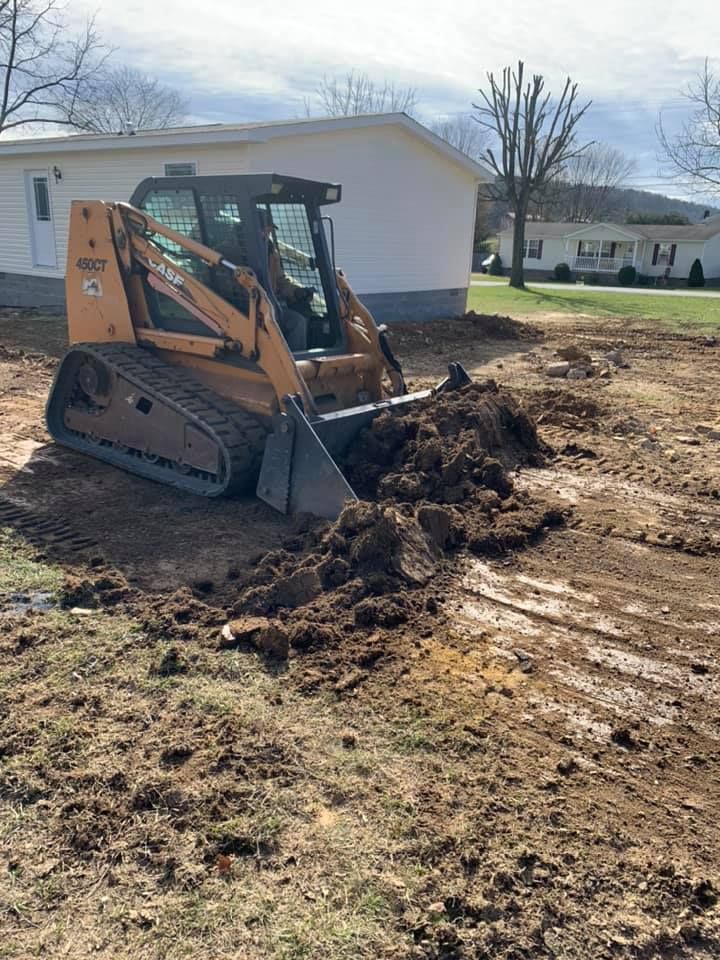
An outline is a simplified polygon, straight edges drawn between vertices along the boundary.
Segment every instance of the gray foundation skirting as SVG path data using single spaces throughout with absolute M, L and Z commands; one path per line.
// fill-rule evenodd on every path
M 361 300 L 371 312 L 377 322 L 410 321 L 426 321 L 463 314 L 466 308 L 467 288 L 389 293 L 359 294 Z M 0 273 L 0 306 L 11 307 L 35 307 L 54 312 L 65 310 L 64 283 L 62 279 L 4 273 Z
M 64 279 L 6 273 L 0 273 L 0 306 L 9 307 L 36 307 L 52 312 L 65 312 L 65 286 Z
M 358 294 L 360 300 L 369 309 L 377 323 L 390 323 L 394 321 L 428 321 L 460 315 L 466 311 L 467 288 L 455 289 L 393 293 Z

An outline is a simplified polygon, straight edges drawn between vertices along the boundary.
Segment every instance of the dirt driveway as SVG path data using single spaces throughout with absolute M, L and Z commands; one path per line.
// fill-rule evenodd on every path
M 174 886 L 158 866 L 160 854 L 188 872 L 199 844 L 176 832 L 173 852 L 159 833 L 120 848 L 118 830 L 134 831 L 153 808 L 139 788 L 161 791 L 153 741 L 168 750 L 171 701 L 158 713 L 139 675 L 116 673 L 118 704 L 82 714 L 85 736 L 104 735 L 106 758 L 92 757 L 108 784 L 108 761 L 136 804 L 113 822 L 120 801 L 105 791 L 101 844 L 77 846 L 75 807 L 53 812 L 78 768 L 44 760 L 53 791 L 42 794 L 49 819 L 30 819 L 26 834 L 0 833 L 9 873 L 1 885 L 6 956 L 23 957 L 40 946 L 52 956 L 220 957 L 607 958 L 719 957 L 720 665 L 720 345 L 627 322 L 533 315 L 545 339 L 491 339 L 463 320 L 394 330 L 394 343 L 415 387 L 437 380 L 449 359 L 460 359 L 475 377 L 493 377 L 513 392 L 538 421 L 540 436 L 554 451 L 546 467 L 520 469 L 515 487 L 562 504 L 568 520 L 523 549 L 493 557 L 457 552 L 438 577 L 435 603 L 416 621 L 386 625 L 365 639 L 355 656 L 350 645 L 297 655 L 278 676 L 245 652 L 239 674 L 211 674 L 235 698 L 261 696 L 264 728 L 243 714 L 256 746 L 237 772 L 243 734 L 220 724 L 186 729 L 192 762 L 171 761 L 186 829 L 210 771 L 231 770 L 248 791 L 232 802 L 276 804 L 286 817 L 271 841 L 225 851 L 236 864 Z M 0 521 L 74 576 L 103 562 L 156 602 L 184 585 L 222 611 L 266 550 L 286 548 L 298 530 L 257 502 L 208 503 L 134 479 L 49 444 L 40 417 L 54 367 L 21 319 L 5 320 L 0 351 Z M 28 669 L 4 695 L 5 738 L 22 739 L 21 713 L 53 715 L 30 650 Z M 550 379 L 544 372 L 557 349 L 571 345 L 598 357 L 619 348 L 623 364 L 587 382 Z M 42 882 L 11 866 L 43 844 L 64 870 L 65 890 L 47 899 Z M 17 620 L 0 618 L 4 670 L 18 671 Z M 31 801 L 0 768 L 7 817 Z M 203 637 L 188 636 L 183 655 L 203 663 L 210 647 Z M 225 755 L 225 768 L 199 762 L 211 745 Z M 140 659 L 158 654 L 151 634 L 137 646 Z M 202 817 L 219 820 L 217 791 Z M 74 941 L 67 926 L 73 919 L 87 932 Z M 208 914 L 189 924 L 190 902 Z M 39 774 L 18 762 L 26 784 Z M 84 829 L 94 829 L 88 806 Z

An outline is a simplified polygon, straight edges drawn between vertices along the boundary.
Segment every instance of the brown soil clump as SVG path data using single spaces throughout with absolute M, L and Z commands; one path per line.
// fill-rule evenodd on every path
M 565 389 L 559 388 L 547 388 L 534 394 L 528 402 L 528 410 L 535 417 L 538 424 L 551 424 L 573 430 L 597 429 L 599 422 L 606 414 L 605 406 L 593 398 L 578 392 L 577 388 Z
M 466 544 L 474 551 L 494 553 L 523 545 L 542 527 L 562 522 L 559 513 L 546 504 L 539 505 L 516 493 L 508 470 L 522 465 L 541 466 L 547 449 L 538 438 L 534 422 L 512 396 L 498 389 L 492 380 L 434 399 L 430 399 L 406 415 L 388 415 L 378 418 L 360 439 L 349 458 L 348 473 L 355 488 L 368 499 L 414 505 L 417 521 L 436 548 L 442 550 Z
M 539 340 L 544 338 L 544 333 L 542 329 L 536 326 L 516 320 L 508 316 L 483 314 L 479 314 L 471 309 L 459 319 L 469 322 L 480 334 L 490 338 L 501 339 L 514 339 Z

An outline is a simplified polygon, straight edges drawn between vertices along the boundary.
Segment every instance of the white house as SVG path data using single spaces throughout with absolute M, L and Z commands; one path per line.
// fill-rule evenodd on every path
M 566 262 L 575 275 L 597 274 L 612 283 L 620 268 L 625 265 L 633 265 L 639 274 L 652 278 L 666 276 L 671 280 L 683 281 L 687 279 L 691 265 L 696 258 L 701 261 L 706 281 L 720 281 L 720 214 L 698 223 L 685 226 L 602 223 L 589 224 L 531 221 L 526 222 L 524 260 L 525 271 L 531 276 L 535 273 L 548 277 L 558 263 Z M 499 254 L 506 265 L 512 261 L 513 227 L 500 232 Z
M 219 124 L 111 135 L 87 134 L 36 139 L 0 140 L 0 305 L 62 306 L 69 207 L 73 199 L 128 200 L 139 182 L 149 176 L 269 172 L 342 183 L 342 202 L 331 210 L 335 225 L 336 261 L 378 320 L 430 319 L 464 312 L 470 277 L 477 183 L 489 176 L 485 169 L 405 114 L 381 114 L 356 117 L 247 124 Z

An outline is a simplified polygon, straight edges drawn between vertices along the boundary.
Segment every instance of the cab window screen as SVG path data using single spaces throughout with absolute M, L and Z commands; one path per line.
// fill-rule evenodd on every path
M 203 242 L 200 222 L 193 190 L 158 190 L 149 192 L 140 206 L 153 218 L 165 226 L 198 242 Z M 209 281 L 209 268 L 202 260 L 177 244 L 161 235 L 154 235 L 152 239 L 164 253 L 180 267 L 204 283 Z
M 317 264 L 315 247 L 311 225 L 306 207 L 302 204 L 289 203 L 277 204 L 270 203 L 268 207 L 274 228 L 273 232 L 277 250 L 285 276 L 292 283 L 304 288 L 315 288 L 310 307 L 313 315 L 318 318 L 327 316 L 327 305 L 323 289 L 322 279 Z
M 248 259 L 246 235 L 246 225 L 240 213 L 240 209 L 237 199 L 231 196 L 217 195 L 201 195 L 200 199 L 207 238 L 206 242 L 209 247 L 221 253 L 227 259 L 237 265 L 248 266 Z

